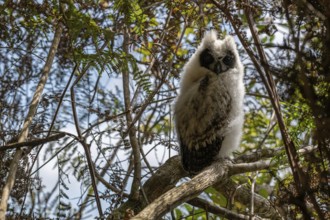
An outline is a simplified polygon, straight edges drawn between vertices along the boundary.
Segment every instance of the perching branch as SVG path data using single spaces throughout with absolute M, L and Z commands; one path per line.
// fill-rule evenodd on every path
M 181 178 L 187 177 L 188 174 L 182 168 L 179 156 L 174 156 L 167 160 L 146 182 L 143 186 L 145 192 L 148 196 L 149 201 L 152 202 L 166 192 L 174 187 Z M 252 171 L 250 169 L 257 170 L 267 168 L 270 164 L 270 160 L 266 161 L 261 161 L 262 160 L 283 154 L 284 148 L 280 148 L 275 150 L 267 150 L 254 152 L 248 155 L 244 155 L 234 160 L 237 164 L 233 164 L 232 175 L 237 172 L 239 173 Z M 239 185 L 229 178 L 213 185 L 213 187 L 227 198 L 245 204 L 249 204 L 251 197 L 251 193 L 248 187 Z M 285 214 L 281 207 L 276 207 L 268 200 L 256 193 L 254 193 L 255 214 L 264 218 L 279 219 Z M 124 216 L 120 213 L 124 213 L 128 210 L 134 209 L 135 214 L 140 212 L 145 207 L 148 205 L 141 195 L 139 201 L 135 201 L 129 200 L 120 207 L 120 208 L 113 212 L 112 219 L 122 219 Z M 317 146 L 306 146 L 297 151 L 299 154 L 303 155 L 313 151 L 317 150 Z M 229 209 L 221 209 L 222 211 L 226 211 L 226 215 L 220 215 L 229 217 L 228 216 Z M 192 204 L 191 202 L 196 200 L 194 199 L 187 201 L 188 204 Z M 243 216 L 238 217 L 230 217 L 230 219 L 238 219 Z M 260 161 L 252 164 L 251 162 Z M 173 205 L 172 208 L 176 208 Z
M 183 170 L 180 160 L 181 160 L 179 156 L 175 156 L 170 158 L 147 180 L 143 186 L 145 192 L 148 196 L 149 202 L 152 202 L 162 195 L 166 192 L 174 188 L 180 179 L 188 176 L 188 173 Z M 226 178 L 212 186 L 228 198 L 233 198 L 233 192 L 235 192 L 234 200 L 244 204 L 249 204 L 251 196 L 250 190 L 244 186 L 240 187 L 229 178 Z M 275 207 L 266 199 L 255 193 L 254 195 L 255 209 L 255 213 L 263 218 L 280 219 L 280 215 L 277 210 L 280 207 Z M 138 202 L 130 199 L 119 208 L 112 213 L 111 219 L 123 219 L 123 213 L 125 213 L 129 210 L 133 210 L 135 214 L 139 213 L 144 208 L 148 205 L 141 195 Z M 244 164 L 235 164 L 231 165 L 231 175 L 254 170 L 264 169 L 270 166 L 269 161 L 263 161 L 255 163 L 244 163 L 244 159 L 241 157 L 240 162 Z M 248 157 L 247 161 L 251 160 L 253 153 Z M 258 153 L 255 153 L 255 156 L 261 159 Z M 188 200 L 187 203 L 190 204 L 194 200 Z M 267 158 L 271 154 L 267 154 Z M 171 208 L 175 208 L 174 204 Z M 221 216 L 227 216 L 226 214 Z M 247 168 L 242 168 L 247 166 Z M 222 209 L 228 211 L 227 209 Z M 235 219 L 234 217 L 230 219 Z
M 168 191 L 150 204 L 137 215 L 131 219 L 139 220 L 140 219 L 157 219 L 182 203 L 190 200 L 197 196 L 208 187 L 213 185 L 221 181 L 225 181 L 229 176 L 240 173 L 245 172 L 249 172 L 269 168 L 270 164 L 269 162 L 259 162 L 247 164 L 233 164 L 227 160 L 223 160 L 214 163 L 208 167 L 202 172 L 189 181 L 183 184 Z
M 43 90 L 47 81 L 48 77 L 60 40 L 63 28 L 61 23 L 58 23 L 53 40 L 52 44 L 50 48 L 46 62 L 42 70 L 41 76 L 40 80 L 38 84 L 30 105 L 29 110 L 24 122 L 23 127 L 18 139 L 18 143 L 26 142 L 27 136 L 28 138 L 29 129 L 38 106 Z M 14 186 L 16 174 L 18 167 L 19 161 L 22 157 L 23 153 L 23 149 L 18 149 L 15 153 L 11 162 L 8 175 L 4 186 L 2 192 L 0 207 L 0 219 L 5 219 L 7 208 L 7 204 L 12 187 Z
M 176 183 L 182 178 L 187 176 L 189 174 L 185 171 L 181 165 L 180 156 L 174 156 L 170 158 L 147 180 L 143 186 L 144 191 L 148 196 L 148 201 L 152 202 L 167 191 L 175 187 Z M 123 214 L 130 210 L 134 209 L 135 214 L 139 212 L 148 205 L 142 196 L 140 196 L 139 201 L 134 200 L 131 198 L 116 210 L 114 211 L 109 219 L 123 219 Z

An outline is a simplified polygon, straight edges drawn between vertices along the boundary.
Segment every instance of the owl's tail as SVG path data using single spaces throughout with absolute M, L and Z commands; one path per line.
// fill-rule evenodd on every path
M 219 153 L 221 148 L 222 142 L 224 138 L 216 138 L 213 142 L 209 144 L 204 147 L 199 147 L 198 149 L 192 148 L 194 149 L 189 149 L 185 144 L 181 142 L 181 153 L 180 151 L 182 163 L 184 169 L 191 174 L 195 174 L 213 163 Z

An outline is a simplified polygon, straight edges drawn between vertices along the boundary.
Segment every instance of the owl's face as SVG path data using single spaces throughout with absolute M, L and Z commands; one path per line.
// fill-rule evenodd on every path
M 181 93 L 184 93 L 195 85 L 199 86 L 200 81 L 207 75 L 214 79 L 221 78 L 221 80 L 229 80 L 229 82 L 234 81 L 243 77 L 243 67 L 241 62 L 236 48 L 236 44 L 232 36 L 227 36 L 222 40 L 218 39 L 216 31 L 208 31 L 205 35 L 201 43 L 195 52 L 184 67 L 184 71 L 182 76 L 181 85 Z
M 218 75 L 226 71 L 235 67 L 236 61 L 236 57 L 235 57 L 233 44 L 231 43 L 232 39 L 231 36 L 229 39 L 228 37 L 223 40 L 216 39 L 215 33 L 211 33 L 210 35 L 205 37 L 203 41 L 203 48 L 199 56 L 199 61 L 201 66 L 210 70 L 214 73 Z
M 233 53 L 229 50 L 224 53 L 226 54 L 218 54 L 207 48 L 202 51 L 199 58 L 201 66 L 206 68 L 218 75 L 221 73 L 225 72 L 229 69 L 234 67 L 235 62 L 235 58 Z

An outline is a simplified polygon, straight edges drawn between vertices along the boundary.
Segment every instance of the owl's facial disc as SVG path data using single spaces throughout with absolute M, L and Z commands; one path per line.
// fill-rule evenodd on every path
M 234 67 L 235 63 L 235 59 L 234 55 L 231 51 L 227 51 L 226 55 L 224 56 L 220 56 L 216 58 L 215 58 L 210 49 L 204 49 L 200 55 L 200 65 L 210 70 L 216 74 L 218 75 L 221 73 L 225 72 L 229 69 Z

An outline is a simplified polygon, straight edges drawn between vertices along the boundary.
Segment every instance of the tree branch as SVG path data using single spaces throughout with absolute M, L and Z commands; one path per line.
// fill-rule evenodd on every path
M 234 159 L 235 163 L 245 163 L 258 161 L 262 159 L 273 158 L 271 157 L 279 156 L 284 153 L 285 149 L 284 147 L 280 147 L 280 148 L 273 149 L 267 148 L 261 149 L 251 153 L 243 154 L 239 156 Z M 315 145 L 307 145 L 309 146 L 304 146 L 302 147 L 298 150 L 297 151 L 299 155 L 304 155 L 312 152 L 317 150 L 319 146 Z
M 63 133 L 59 133 L 45 138 L 30 140 L 32 141 L 19 142 L 15 143 L 11 143 L 0 147 L 0 151 L 4 151 L 9 149 L 13 149 L 23 147 L 34 147 L 43 144 L 53 141 L 55 141 L 62 138 L 67 134 Z
M 106 187 L 114 192 L 120 194 L 121 192 L 122 194 L 121 189 L 119 189 L 112 185 L 106 180 L 97 172 L 95 172 L 96 178 Z M 125 193 L 123 193 L 123 194 L 124 197 L 128 197 L 129 195 Z
M 75 81 L 71 87 L 70 91 L 71 93 L 71 101 L 73 116 L 74 122 L 76 129 L 78 137 L 78 139 L 82 146 L 83 146 L 87 161 L 88 168 L 90 173 L 91 181 L 91 183 L 95 197 L 96 202 L 99 214 L 99 217 L 102 217 L 103 213 L 101 204 L 98 192 L 95 174 L 96 173 L 93 161 L 91 157 L 90 148 L 90 147 L 86 142 L 85 138 L 82 135 L 82 133 L 80 129 L 78 117 L 76 107 L 75 93 L 74 89 L 77 84 L 83 76 L 85 74 L 80 74 L 80 75 Z
M 249 220 L 250 218 L 251 217 L 241 214 L 239 214 L 225 208 L 213 205 L 206 201 L 200 198 L 197 197 L 193 199 L 186 202 L 193 206 L 195 206 L 203 209 L 214 214 L 219 215 L 228 219 L 235 220 Z
M 146 182 L 143 186 L 150 202 L 153 201 L 175 186 L 180 179 L 187 176 L 187 172 L 183 170 L 179 156 L 175 156 L 168 159 Z M 246 156 L 244 155 L 234 160 L 235 162 L 241 164 L 231 164 L 231 175 L 244 172 L 248 172 L 252 169 L 256 170 L 261 169 L 265 169 L 271 166 L 270 160 L 264 161 L 260 161 L 256 163 L 244 163 L 247 162 L 252 162 L 273 157 L 283 153 L 285 147 L 274 150 L 264 150 L 251 153 Z M 251 196 L 251 192 L 247 187 L 238 185 L 229 178 L 213 185 L 213 187 L 229 199 L 235 196 L 235 200 L 243 204 L 249 204 Z M 254 192 L 255 214 L 264 218 L 277 219 L 281 219 L 281 215 L 284 216 L 284 212 L 280 207 L 276 207 L 268 200 Z M 122 215 L 119 213 L 124 213 L 128 210 L 132 210 L 136 213 L 139 213 L 142 209 L 148 205 L 142 197 L 141 195 L 138 202 L 130 199 L 119 208 L 113 212 L 112 219 L 122 219 Z M 316 150 L 318 146 L 307 146 L 298 150 L 298 153 L 302 154 L 302 155 Z M 186 203 L 190 203 L 191 199 Z M 235 219 L 234 217 L 230 219 Z
M 176 183 L 182 178 L 188 175 L 188 174 L 183 168 L 181 164 L 181 160 L 179 156 L 174 156 L 170 158 L 147 180 L 143 186 L 145 192 L 148 196 L 148 201 L 152 202 L 167 191 L 175 187 Z M 123 213 L 127 213 L 127 210 L 132 210 L 136 213 L 140 212 L 142 209 L 148 205 L 144 198 L 141 195 L 138 202 L 132 199 L 131 198 L 121 206 L 113 212 L 109 219 L 123 219 Z
M 139 196 L 139 190 L 141 178 L 141 170 L 140 151 L 140 147 L 137 140 L 136 135 L 136 130 L 133 121 L 131 113 L 130 89 L 129 88 L 129 66 L 130 65 L 126 64 L 122 71 L 123 79 L 124 101 L 126 113 L 126 117 L 128 132 L 129 137 L 132 148 L 133 159 L 134 167 L 134 173 L 132 186 L 130 194 L 130 197 L 135 200 L 138 200 Z M 125 52 L 127 56 L 129 52 L 129 35 L 128 30 L 129 29 L 125 28 L 124 33 L 124 37 L 123 44 L 124 52 Z
M 233 200 L 237 201 L 242 204 L 249 204 L 251 199 L 251 192 L 247 187 L 239 185 L 230 179 L 226 179 L 225 183 L 218 183 L 213 186 L 216 190 L 223 194 L 229 200 Z M 276 207 L 275 209 L 274 205 L 271 204 L 269 200 L 268 200 L 256 193 L 253 194 L 254 198 L 254 208 L 255 214 L 256 214 L 265 218 L 276 219 L 281 219 L 281 216 L 278 210 L 280 208 Z
M 43 90 L 47 81 L 48 77 L 58 46 L 62 32 L 63 28 L 61 23 L 59 22 L 56 29 L 51 47 L 50 48 L 46 62 L 42 70 L 41 77 L 31 102 L 28 113 L 25 119 L 22 130 L 19 136 L 18 143 L 25 142 L 28 136 L 30 126 L 37 109 Z M 19 161 L 22 157 L 23 153 L 23 149 L 18 149 L 15 153 L 11 162 L 7 179 L 3 188 L 2 193 L 0 207 L 0 219 L 5 219 L 7 208 L 7 204 L 9 197 L 10 193 L 15 182 L 16 174 L 19 163 Z
M 133 220 L 144 219 L 157 219 L 182 203 L 192 199 L 197 196 L 208 187 L 225 180 L 231 175 L 232 175 L 244 172 L 249 172 L 269 168 L 269 163 L 263 162 L 259 162 L 241 165 L 242 164 L 233 164 L 228 160 L 222 160 L 214 163 L 189 181 L 183 184 L 168 191 L 150 204 L 136 216 L 132 218 Z
M 295 148 L 295 146 L 288 132 L 282 115 L 281 108 L 279 101 L 279 99 L 274 80 L 270 72 L 267 58 L 263 49 L 261 46 L 261 42 L 251 13 L 249 9 L 245 8 L 244 10 L 247 18 L 247 22 L 257 49 L 259 55 L 261 60 L 261 64 L 264 70 L 266 78 L 261 70 L 259 73 L 265 85 L 269 95 L 271 98 L 271 102 L 277 118 L 281 133 L 284 143 L 289 162 L 297 189 L 300 193 L 302 190 L 301 186 L 302 186 L 305 178 L 303 173 L 299 165 L 299 158 Z M 245 1 L 249 4 L 248 0 Z

